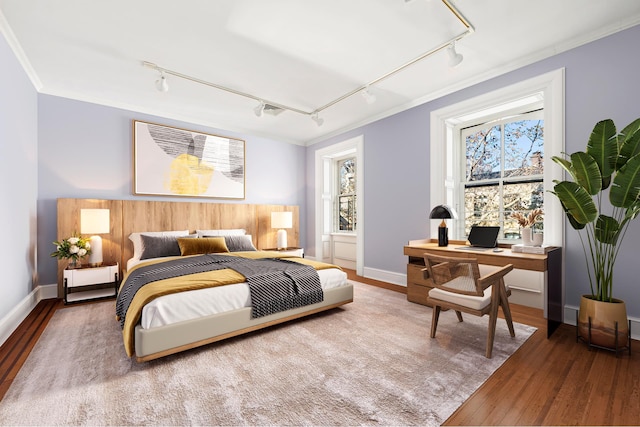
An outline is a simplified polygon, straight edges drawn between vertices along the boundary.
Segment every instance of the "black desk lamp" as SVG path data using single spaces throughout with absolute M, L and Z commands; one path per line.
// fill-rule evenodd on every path
M 438 246 L 448 246 L 448 232 L 447 225 L 445 219 L 457 219 L 457 215 L 454 209 L 446 205 L 438 205 L 431 210 L 429 217 L 431 219 L 443 219 L 438 228 Z

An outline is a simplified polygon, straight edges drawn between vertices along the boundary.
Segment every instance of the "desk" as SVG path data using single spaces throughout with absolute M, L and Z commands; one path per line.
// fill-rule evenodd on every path
M 437 243 L 426 240 L 415 240 L 404 246 L 404 255 L 408 256 L 407 273 L 407 297 L 409 301 L 427 305 L 426 300 L 428 292 L 433 286 L 431 279 L 424 277 L 422 270 L 425 266 L 423 256 L 425 252 L 443 256 L 458 257 L 473 257 L 477 259 L 479 264 L 489 266 L 503 266 L 507 264 L 513 264 L 514 270 L 505 277 L 505 282 L 511 287 L 514 294 L 518 292 L 540 294 L 545 317 L 547 318 L 547 336 L 549 337 L 563 321 L 562 262 L 562 250 L 558 247 L 552 248 L 545 254 L 513 253 L 508 247 L 504 247 L 502 252 L 468 250 L 458 249 L 466 243 L 451 241 L 447 247 L 439 247 Z M 539 281 L 541 289 L 536 289 L 536 284 L 531 285 L 522 282 L 524 277 L 534 277 L 534 282 Z

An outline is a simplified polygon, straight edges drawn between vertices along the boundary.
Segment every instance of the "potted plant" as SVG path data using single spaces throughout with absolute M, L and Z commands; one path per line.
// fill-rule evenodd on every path
M 596 124 L 589 138 L 585 152 L 580 151 L 563 158 L 555 156 L 551 158 L 569 173 L 573 181 L 556 181 L 553 192 L 560 201 L 571 225 L 579 234 L 585 257 L 591 290 L 591 295 L 582 295 L 578 318 L 578 335 L 592 344 L 617 349 L 625 346 L 629 338 L 629 333 L 625 302 L 613 297 L 613 274 L 620 244 L 631 221 L 637 217 L 640 209 L 640 118 L 634 121 L 618 133 L 613 120 L 607 119 Z

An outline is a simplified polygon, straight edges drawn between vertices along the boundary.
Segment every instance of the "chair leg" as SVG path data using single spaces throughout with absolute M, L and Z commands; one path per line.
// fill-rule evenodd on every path
M 515 337 L 515 333 L 514 329 L 508 300 L 508 296 L 503 282 L 501 279 L 500 288 L 500 304 L 502 308 L 509 330 L 511 337 Z
M 492 358 L 492 351 L 495 334 L 499 302 L 500 295 L 496 285 L 494 283 L 492 291 L 492 296 L 491 307 L 487 340 L 485 357 Z
M 441 307 L 439 306 L 434 306 L 433 309 L 432 320 L 431 331 L 431 335 L 430 333 L 431 338 L 435 338 L 437 326 L 441 309 Z
M 459 322 L 463 322 L 463 320 L 461 312 L 456 310 L 456 314 Z

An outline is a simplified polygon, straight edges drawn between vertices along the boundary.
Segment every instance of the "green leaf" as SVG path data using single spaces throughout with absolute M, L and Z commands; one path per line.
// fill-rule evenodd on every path
M 624 166 L 630 158 L 640 153 L 640 117 L 624 128 L 618 136 L 618 142 L 620 147 L 619 154 L 616 165 L 616 169 L 618 170 Z
M 556 156 L 552 156 L 552 160 L 558 164 L 573 177 L 574 181 L 577 180 L 572 164 L 569 160 Z
M 590 195 L 596 195 L 602 188 L 602 178 L 600 174 L 600 170 L 594 158 L 588 154 L 583 152 L 576 152 L 571 155 L 571 159 L 575 173 L 575 181 L 587 190 Z
M 610 194 L 610 200 L 613 206 L 627 208 L 636 203 L 640 194 L 640 154 L 637 154 L 628 160 L 626 164 L 618 171 L 614 179 Z
M 603 182 L 602 188 L 607 189 L 606 180 L 614 171 L 618 155 L 618 142 L 616 128 L 614 123 L 610 118 L 599 122 L 595 125 L 588 141 L 586 152 L 594 158 L 600 169 L 601 175 Z
M 620 228 L 620 226 L 617 220 L 609 216 L 605 215 L 600 215 L 596 221 L 595 232 L 595 236 L 597 240 L 603 243 L 611 245 L 615 245 L 616 243 Z
M 575 182 L 563 181 L 556 184 L 553 192 L 560 200 L 568 215 L 572 216 L 578 224 L 586 224 L 594 221 L 598 215 L 598 210 L 589 193 L 581 186 Z
M 629 207 L 627 209 L 625 213 L 625 217 L 623 222 L 626 222 L 635 219 L 640 213 L 640 200 L 638 201 L 637 201 Z

